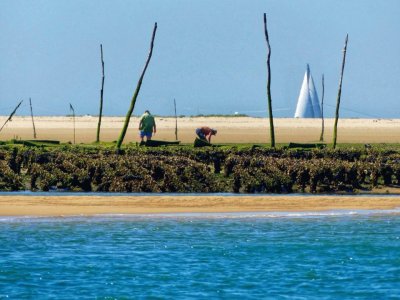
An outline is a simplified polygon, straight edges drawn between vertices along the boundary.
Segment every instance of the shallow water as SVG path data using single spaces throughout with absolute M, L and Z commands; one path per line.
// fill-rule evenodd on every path
M 55 298 L 59 299 L 88 298 L 110 299 L 143 298 L 205 298 L 254 299 L 264 298 L 325 299 L 372 299 L 396 298 L 400 296 L 400 224 L 399 211 L 342 211 L 318 213 L 260 213 L 147 215 L 135 216 L 124 215 L 58 218 L 4 217 L 0 219 L 0 298 L 22 299 L 27 298 L 42 299 Z

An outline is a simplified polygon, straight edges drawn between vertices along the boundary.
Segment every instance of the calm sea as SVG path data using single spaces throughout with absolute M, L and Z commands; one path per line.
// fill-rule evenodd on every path
M 136 216 L 123 215 L 113 216 L 54 218 L 12 218 L 0 217 L 0 299 L 194 299 L 212 299 L 216 298 L 235 299 L 400 299 L 400 215 L 398 211 L 384 212 L 338 212 L 327 213 L 191 214 L 180 215 Z

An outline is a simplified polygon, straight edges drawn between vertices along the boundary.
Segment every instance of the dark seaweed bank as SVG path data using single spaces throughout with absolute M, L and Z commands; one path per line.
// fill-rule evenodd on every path
M 0 148 L 0 191 L 30 190 L 35 191 L 64 190 L 71 191 L 122 192 L 156 192 L 207 193 L 225 192 L 246 193 L 291 193 L 295 192 L 330 193 L 367 191 L 377 187 L 400 187 L 400 154 L 399 150 L 349 149 L 314 149 L 310 150 L 298 149 L 273 149 L 261 147 L 247 147 L 240 148 L 232 146 L 210 148 L 170 147 L 147 148 L 143 147 L 128 147 L 118 154 L 113 149 L 100 147 L 64 146 L 51 148 L 30 147 L 15 145 Z

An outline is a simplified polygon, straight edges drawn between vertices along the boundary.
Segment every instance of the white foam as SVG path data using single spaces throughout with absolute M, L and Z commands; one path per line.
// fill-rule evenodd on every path
M 229 212 L 195 213 L 170 213 L 148 214 L 117 214 L 97 215 L 97 217 L 124 218 L 186 218 L 190 219 L 213 218 L 220 219 L 231 218 L 304 218 L 327 217 L 352 216 L 361 216 L 384 215 L 396 215 L 400 214 L 400 207 L 395 209 L 385 210 L 342 210 L 320 211 L 283 212 Z
M 291 218 L 317 218 L 355 216 L 373 216 L 396 215 L 400 215 L 400 208 L 394 208 L 396 209 L 380 210 L 341 210 L 319 211 L 280 212 L 229 212 L 185 213 L 167 213 L 145 214 L 109 214 L 87 215 L 55 216 L 50 217 L 48 216 L 4 216 L 0 217 L 0 222 L 13 222 L 58 221 L 56 222 L 79 220 L 87 220 L 85 221 L 104 219 L 110 220 L 115 219 L 121 220 L 122 219 L 132 220 L 139 219 L 158 219 L 167 218 L 174 219 L 178 218 L 185 219 L 246 219 Z

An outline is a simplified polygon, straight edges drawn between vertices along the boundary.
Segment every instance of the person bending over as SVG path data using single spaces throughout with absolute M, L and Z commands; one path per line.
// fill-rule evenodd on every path
M 149 111 L 150 110 L 146 110 L 144 114 L 142 116 L 139 124 L 139 128 L 141 141 L 143 141 L 145 136 L 147 140 L 151 140 L 153 132 L 155 135 L 156 131 L 156 125 L 155 120 L 153 116 Z
M 199 138 L 203 140 L 208 140 L 209 143 L 211 143 L 211 136 L 217 134 L 217 130 L 206 126 L 199 128 L 196 129 L 196 133 Z

